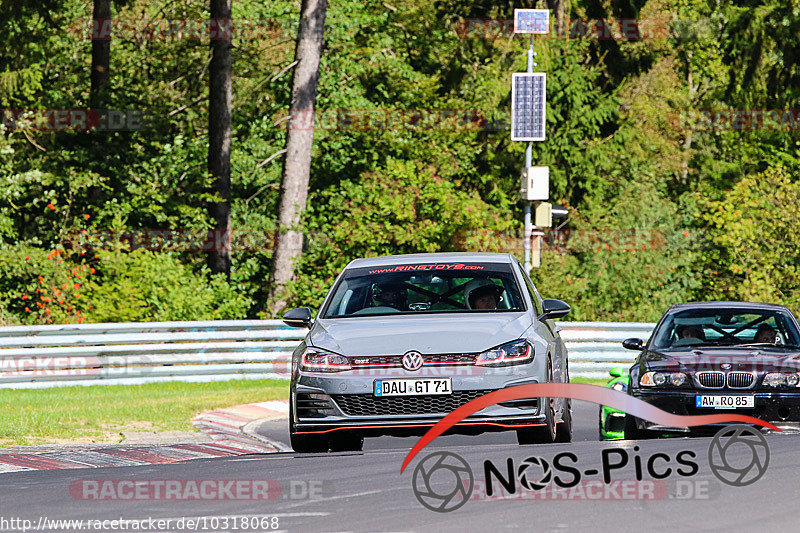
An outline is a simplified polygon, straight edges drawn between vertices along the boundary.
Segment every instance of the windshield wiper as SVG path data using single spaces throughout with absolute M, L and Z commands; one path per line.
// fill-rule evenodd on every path
M 675 349 L 679 350 L 684 349 L 702 347 L 715 346 L 714 344 L 708 343 L 694 343 L 690 344 L 672 345 L 661 347 L 654 347 L 660 349 Z
M 787 344 L 765 343 L 741 343 L 743 344 L 732 345 L 738 347 L 764 347 L 779 348 L 800 349 L 800 346 L 792 344 Z

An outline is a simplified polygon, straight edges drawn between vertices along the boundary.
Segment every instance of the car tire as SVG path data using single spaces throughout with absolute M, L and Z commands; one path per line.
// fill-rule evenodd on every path
M 315 435 L 298 435 L 294 433 L 290 433 L 290 443 L 293 450 L 298 453 L 325 453 L 329 451 L 330 444 L 326 437 Z
M 571 400 L 566 399 L 564 413 L 562 416 L 562 421 L 557 424 L 555 442 L 562 443 L 569 443 L 572 441 L 573 431 L 573 425 L 571 405 Z
M 310 434 L 304 435 L 300 435 L 295 432 L 293 408 L 290 401 L 289 425 L 290 441 L 291 448 L 296 452 L 301 453 L 327 453 L 330 447 L 330 442 L 328 436 L 324 434 L 320 435 Z
M 541 426 L 521 429 L 517 429 L 517 440 L 520 445 L 539 444 L 549 444 L 555 442 L 557 430 L 552 407 L 546 411 L 545 425 Z M 552 399 L 548 398 L 543 398 L 545 405 L 552 406 Z
M 364 440 L 363 436 L 357 434 L 344 432 L 339 432 L 340 434 L 332 436 L 330 440 L 330 450 L 333 452 L 362 451 Z
M 517 430 L 517 437 L 519 445 L 538 444 L 549 444 L 556 441 L 557 427 L 555 419 L 555 398 L 542 398 L 542 405 L 545 411 L 545 425 L 536 427 L 520 429 Z M 548 357 L 547 364 L 547 382 L 553 383 L 553 373 L 552 364 Z
M 517 440 L 520 445 L 537 444 L 549 444 L 556 441 L 557 427 L 555 419 L 555 398 L 541 398 L 545 411 L 545 425 L 541 426 L 521 429 L 517 429 Z M 552 383 L 552 367 L 548 362 L 548 381 Z

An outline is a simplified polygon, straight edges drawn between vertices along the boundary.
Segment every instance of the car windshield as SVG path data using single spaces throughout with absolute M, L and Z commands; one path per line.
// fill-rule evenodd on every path
M 653 337 L 652 347 L 656 349 L 677 348 L 692 346 L 727 346 L 760 344 L 767 345 L 800 345 L 800 334 L 790 314 L 785 311 L 754 308 L 750 309 L 722 309 L 696 308 L 674 312 L 665 318 Z
M 323 318 L 338 318 L 375 315 L 435 313 L 471 313 L 524 311 L 525 307 L 518 284 L 509 265 L 493 263 L 438 263 L 434 264 L 406 264 L 383 267 L 355 268 L 347 270 L 335 289 L 334 294 L 323 313 Z

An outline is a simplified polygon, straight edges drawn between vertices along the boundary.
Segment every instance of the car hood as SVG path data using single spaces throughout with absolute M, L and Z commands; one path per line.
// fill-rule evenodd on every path
M 398 355 L 413 350 L 426 354 L 453 353 L 476 353 L 522 337 L 532 325 L 530 317 L 525 313 L 482 313 L 474 315 L 433 314 L 422 316 L 397 316 L 363 317 L 340 319 L 321 319 L 316 321 L 309 334 L 310 344 L 345 355 Z
M 682 371 L 692 373 L 705 370 L 777 371 L 800 371 L 800 351 L 777 348 L 759 348 L 751 347 L 738 349 L 727 347 L 723 349 L 712 349 L 696 348 L 684 350 L 670 350 L 656 351 L 650 350 L 643 353 L 641 359 L 645 364 L 648 370 Z

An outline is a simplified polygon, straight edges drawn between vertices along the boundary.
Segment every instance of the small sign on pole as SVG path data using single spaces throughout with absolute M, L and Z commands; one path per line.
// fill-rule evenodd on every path
M 545 141 L 546 83 L 546 73 L 512 73 L 512 103 L 511 126 L 511 141 Z
M 533 34 L 549 34 L 549 10 L 545 9 L 514 9 L 514 33 Z

